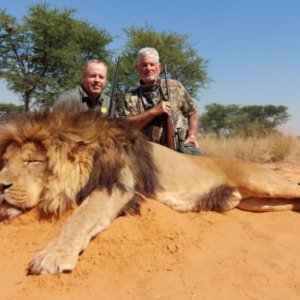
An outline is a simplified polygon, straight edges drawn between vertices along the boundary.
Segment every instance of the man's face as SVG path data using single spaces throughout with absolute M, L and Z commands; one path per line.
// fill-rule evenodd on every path
M 159 77 L 161 70 L 161 64 L 158 62 L 156 57 L 152 55 L 147 55 L 140 58 L 139 62 L 136 67 L 140 77 L 144 84 L 149 86 L 154 85 L 157 81 Z
M 98 63 L 94 62 L 96 63 L 90 63 L 87 68 L 83 75 L 83 82 L 85 90 L 89 96 L 95 97 L 99 95 L 103 90 L 106 86 L 107 80 L 107 68 L 104 64 Z

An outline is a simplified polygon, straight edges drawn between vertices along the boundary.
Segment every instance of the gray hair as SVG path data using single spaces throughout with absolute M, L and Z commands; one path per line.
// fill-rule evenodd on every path
M 87 70 L 88 66 L 93 63 L 96 63 L 104 65 L 106 68 L 106 69 L 108 68 L 107 64 L 102 61 L 98 59 L 91 59 L 87 61 L 84 66 L 83 71 L 83 75 Z
M 141 49 L 140 49 L 137 54 L 137 60 L 138 64 L 141 58 L 149 55 L 154 56 L 157 60 L 158 63 L 159 61 L 159 54 L 155 48 L 149 47 L 145 47 Z

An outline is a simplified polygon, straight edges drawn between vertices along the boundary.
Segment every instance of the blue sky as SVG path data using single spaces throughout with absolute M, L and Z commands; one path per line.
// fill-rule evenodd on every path
M 209 60 L 208 71 L 209 77 L 214 81 L 205 89 L 199 91 L 198 104 L 201 114 L 205 106 L 214 102 L 222 104 L 254 105 L 252 104 L 265 105 L 270 104 L 287 106 L 292 118 L 284 128 L 285 132 L 300 135 L 300 1 L 296 0 L 171 0 L 74 0 L 70 1 L 62 0 L 46 1 L 52 7 L 60 8 L 64 7 L 77 9 L 76 17 L 106 30 L 113 36 L 114 41 L 109 47 L 117 52 L 121 50 L 126 38 L 123 29 L 133 26 L 141 27 L 147 24 L 153 27 L 157 32 L 168 31 L 188 35 L 188 40 L 202 57 Z M 20 19 L 27 14 L 27 7 L 43 1 L 25 0 L 0 0 L 0 8 Z M 4 82 L 0 82 L 0 88 L 1 92 L 0 101 L 19 103 L 17 96 L 7 91 Z

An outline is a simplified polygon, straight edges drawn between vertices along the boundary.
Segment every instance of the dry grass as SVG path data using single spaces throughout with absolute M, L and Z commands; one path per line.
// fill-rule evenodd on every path
M 293 136 L 278 134 L 271 134 L 265 137 L 244 137 L 240 136 L 230 137 L 222 137 L 218 138 L 211 135 L 202 136 L 200 140 L 201 149 L 205 152 L 206 155 L 212 156 L 233 157 L 245 160 L 262 163 L 283 161 L 288 162 L 300 162 L 300 138 Z

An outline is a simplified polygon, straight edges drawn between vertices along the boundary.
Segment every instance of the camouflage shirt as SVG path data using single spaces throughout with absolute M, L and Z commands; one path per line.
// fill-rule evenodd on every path
M 126 94 L 124 106 L 123 116 L 128 117 L 140 114 L 155 106 L 161 101 L 167 101 L 167 95 L 165 79 L 160 79 L 158 83 L 154 86 L 150 87 L 145 86 L 141 83 L 139 87 Z M 182 133 L 182 138 L 185 138 L 187 131 L 187 122 L 186 118 L 196 113 L 197 111 L 196 107 L 192 99 L 186 90 L 180 82 L 175 80 L 168 80 L 169 89 L 170 93 L 170 97 L 174 119 L 174 124 L 175 128 L 180 128 Z M 162 115 L 153 119 L 142 131 L 148 136 L 151 141 L 165 145 L 166 145 L 166 127 L 167 123 L 166 121 L 167 115 Z
M 89 97 L 82 87 L 81 85 L 66 91 L 61 94 L 57 99 L 53 106 L 53 107 L 57 108 L 68 109 L 76 108 L 84 110 L 98 110 L 105 115 L 107 115 L 109 110 L 110 103 L 110 99 L 106 94 L 101 93 L 96 103 L 93 103 L 89 98 Z

